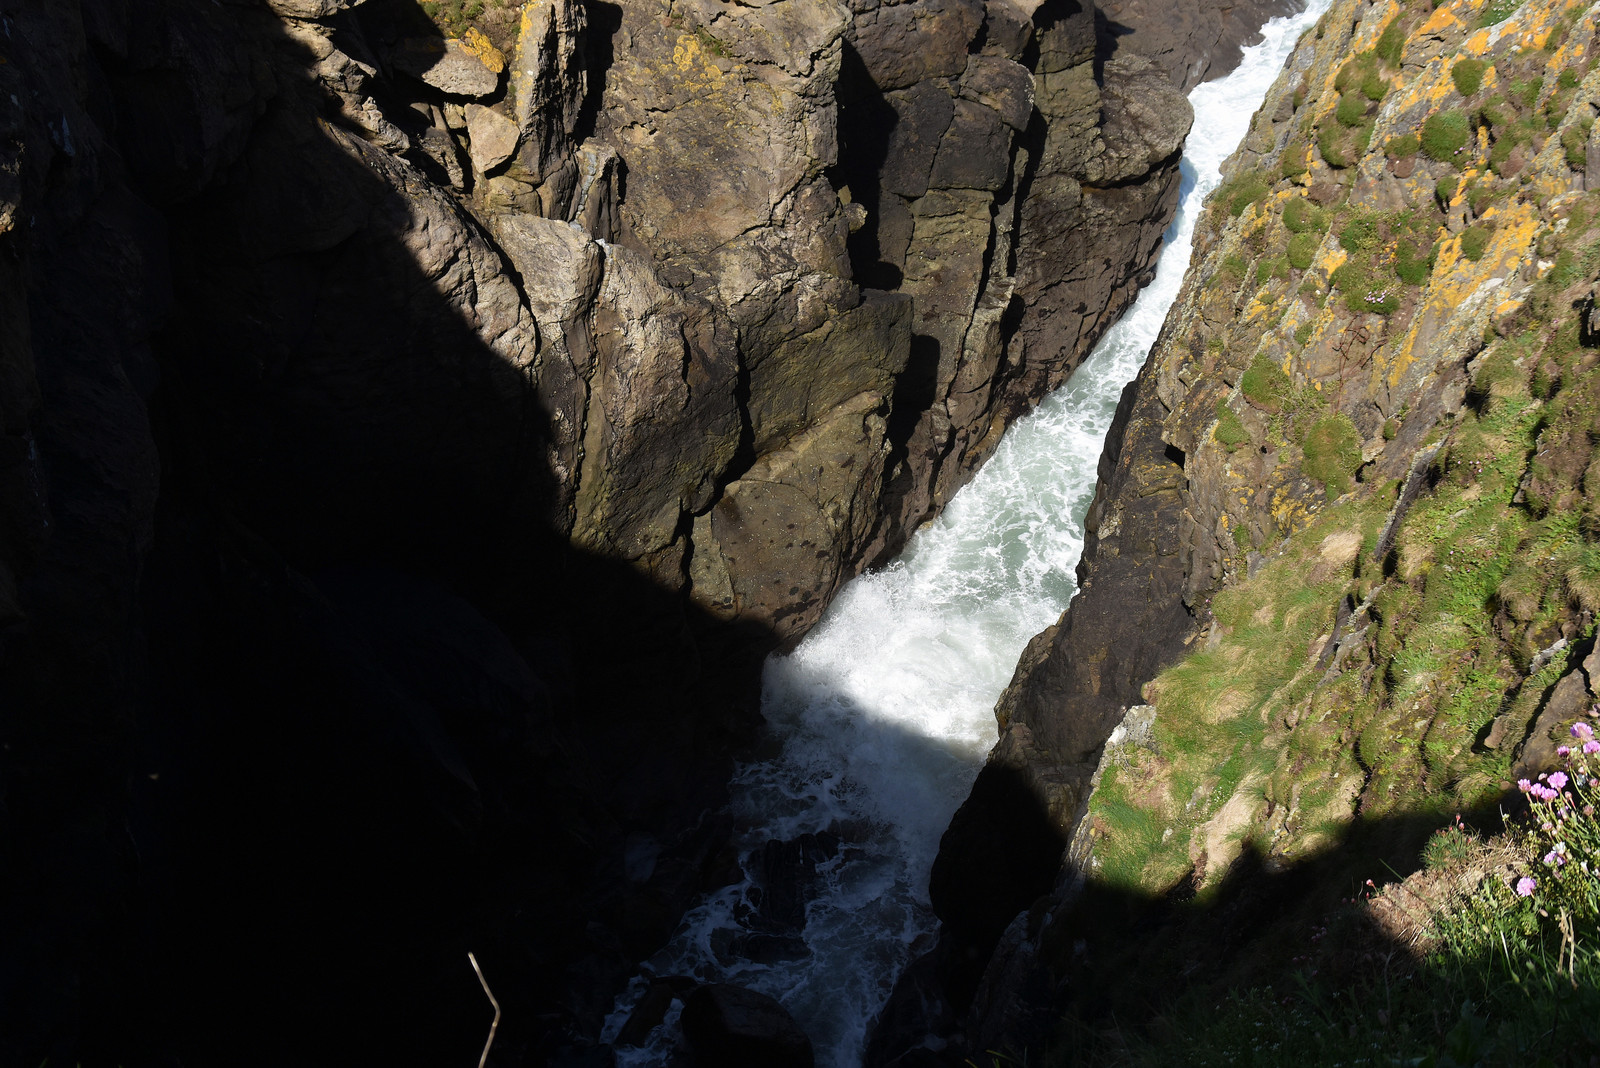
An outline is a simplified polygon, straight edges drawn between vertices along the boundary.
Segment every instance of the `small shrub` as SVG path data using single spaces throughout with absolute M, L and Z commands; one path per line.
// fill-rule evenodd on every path
M 1420 139 L 1414 134 L 1405 134 L 1390 139 L 1387 145 L 1387 153 L 1398 159 L 1406 159 L 1416 156 L 1420 148 Z
M 1339 233 L 1340 246 L 1348 252 L 1356 253 L 1373 250 L 1381 241 L 1380 221 L 1377 216 L 1363 212 L 1359 212 L 1351 216 Z
M 1531 109 L 1536 106 L 1543 87 L 1543 77 L 1515 81 L 1511 84 L 1510 91 L 1511 96 L 1525 109 Z
M 1280 411 L 1291 390 L 1290 379 L 1277 364 L 1262 354 L 1257 354 L 1240 380 L 1240 389 L 1247 401 L 1256 407 L 1271 412 Z
M 1484 227 L 1473 225 L 1463 231 L 1461 235 L 1461 252 L 1469 261 L 1476 262 L 1480 260 L 1486 251 L 1490 237 L 1490 231 Z
M 1478 59 L 1460 59 L 1451 67 L 1451 77 L 1458 92 L 1464 97 L 1470 97 L 1476 94 L 1481 86 L 1484 73 L 1490 64 Z
M 1335 117 L 1341 125 L 1352 128 L 1359 126 L 1364 122 L 1368 103 L 1364 95 L 1353 93 L 1343 94 L 1335 110 Z
M 1251 441 L 1250 435 L 1237 414 L 1228 407 L 1224 401 L 1218 401 L 1216 408 L 1218 421 L 1214 434 L 1217 440 L 1231 453 Z
M 1301 468 L 1307 476 L 1323 484 L 1327 499 L 1332 500 L 1349 491 L 1352 477 L 1360 465 L 1361 455 L 1359 435 L 1349 417 L 1340 412 L 1324 417 L 1312 425 L 1303 444 L 1304 460 Z
M 1384 422 L 1382 433 L 1385 441 L 1392 441 L 1397 437 L 1401 426 L 1399 419 L 1391 417 Z
M 1411 286 L 1420 286 L 1426 283 L 1432 271 L 1436 254 L 1436 248 L 1429 248 L 1425 254 L 1407 239 L 1398 243 L 1396 250 L 1395 274 L 1403 281 Z
M 1335 271 L 1330 281 L 1343 293 L 1345 306 L 1352 312 L 1389 315 L 1399 307 L 1398 287 L 1393 279 L 1374 279 L 1366 268 L 1355 262 L 1347 262 Z
M 1337 92 L 1343 93 L 1359 80 L 1360 72 L 1357 58 L 1353 57 L 1345 62 L 1335 76 L 1334 87 Z
M 1308 149 L 1306 143 L 1298 139 L 1290 141 L 1285 148 L 1280 163 L 1280 172 L 1284 178 L 1292 179 L 1305 174 L 1309 170 L 1305 159 Z
M 1379 102 L 1385 98 L 1389 88 L 1389 83 L 1376 72 L 1372 71 L 1363 77 L 1360 88 L 1363 96 L 1373 102 Z
M 1290 199 L 1283 212 L 1283 222 L 1287 229 L 1296 234 L 1314 231 L 1320 233 L 1327 229 L 1327 219 L 1325 213 L 1304 197 Z
M 1489 164 L 1496 174 L 1504 177 L 1508 176 L 1505 168 L 1516 146 L 1514 140 L 1509 137 L 1502 137 L 1493 142 L 1489 155 Z
M 1294 234 L 1289 241 L 1287 253 L 1289 264 L 1295 269 L 1304 271 L 1311 267 L 1321 243 L 1322 237 L 1320 233 L 1312 232 Z
M 1309 341 L 1313 332 L 1313 323 L 1307 322 L 1297 327 L 1294 334 L 1295 341 L 1299 346 L 1304 347 Z
M 1265 257 L 1257 262 L 1254 282 L 1258 288 L 1267 285 L 1270 281 L 1287 277 L 1289 265 L 1285 256 Z
M 1423 849 L 1421 858 L 1425 867 L 1432 870 L 1460 864 L 1468 859 L 1472 852 L 1475 840 L 1458 815 L 1453 822 L 1430 836 Z
M 1420 140 L 1420 150 L 1431 159 L 1459 166 L 1463 161 L 1461 157 L 1471 138 L 1471 127 L 1465 112 L 1451 110 L 1430 115 L 1424 122 Z
M 1398 68 L 1401 63 L 1406 36 L 1398 15 L 1386 27 L 1375 47 L 1375 54 L 1391 68 Z
M 1594 120 L 1584 120 L 1572 124 L 1562 133 L 1561 140 L 1567 164 L 1574 169 L 1583 170 L 1586 164 L 1587 144 Z
M 1458 189 L 1458 179 L 1452 175 L 1439 180 L 1436 184 L 1435 193 L 1435 198 L 1441 210 L 1447 210 Z
M 1331 124 L 1319 129 L 1317 136 L 1317 147 L 1325 163 L 1332 168 L 1339 169 L 1347 168 L 1352 162 L 1345 145 L 1342 142 L 1344 132 L 1341 126 Z
M 1478 28 L 1486 28 L 1504 21 L 1520 7 L 1524 0 L 1491 0 L 1481 12 L 1477 24 Z
M 1258 172 L 1249 172 L 1236 178 L 1219 191 L 1230 215 L 1234 217 L 1240 216 L 1244 210 L 1263 198 L 1270 189 L 1270 183 Z
M 1365 156 L 1368 152 L 1375 127 L 1375 121 L 1369 120 L 1355 130 L 1353 145 L 1354 154 L 1358 157 Z

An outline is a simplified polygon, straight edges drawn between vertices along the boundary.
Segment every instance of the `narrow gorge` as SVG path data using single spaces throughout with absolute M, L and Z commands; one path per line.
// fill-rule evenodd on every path
M 1444 908 L 1422 876 L 1504 888 L 1521 876 L 1489 814 L 1556 761 L 1595 695 L 1591 386 L 1597 15 L 1566 0 L 1246 0 L 1223 7 L 1124 0 L 67 0 L 0 0 L 0 1064 L 456 1064 L 486 1050 L 489 1065 L 723 1064 L 1200 1063 L 1185 1020 L 1185 1004 L 1273 986 L 1317 956 L 1287 951 L 1373 878 Z M 1410 932 L 1385 893 L 1358 907 L 1338 965 L 1356 986 Z M 1466 860 L 1418 868 L 1423 842 L 1458 814 Z M 1567 948 L 1591 930 L 1561 905 Z

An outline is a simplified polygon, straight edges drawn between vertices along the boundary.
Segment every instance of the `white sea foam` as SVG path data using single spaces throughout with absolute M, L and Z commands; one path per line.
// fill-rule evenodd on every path
M 868 1030 L 904 964 L 927 944 L 935 925 L 925 890 L 940 835 L 967 792 L 997 731 L 992 709 L 1028 639 L 1056 620 L 1076 589 L 1074 571 L 1082 549 L 1082 523 L 1094 491 L 1098 459 L 1121 391 L 1142 365 L 1180 286 L 1188 262 L 1195 216 L 1299 35 L 1326 7 L 1329 0 L 1313 0 L 1307 13 L 1270 22 L 1236 71 L 1189 94 L 1197 115 L 1183 161 L 1183 199 L 1154 280 L 1066 385 L 1009 430 L 994 456 L 892 566 L 852 581 L 793 654 L 768 661 L 762 707 L 772 726 L 776 753 L 738 770 L 732 810 L 743 850 L 832 828 L 845 842 L 838 856 L 819 865 L 820 892 L 807 906 L 801 959 L 751 963 L 730 945 L 748 927 L 752 880 L 713 894 L 687 915 L 673 941 L 646 964 L 646 973 L 736 982 L 778 996 L 811 1036 L 822 1068 L 859 1066 Z M 624 1068 L 664 1065 L 671 1057 L 672 1016 L 645 1047 L 617 1050 Z M 613 1040 L 648 982 L 642 975 L 619 1001 L 605 1034 Z

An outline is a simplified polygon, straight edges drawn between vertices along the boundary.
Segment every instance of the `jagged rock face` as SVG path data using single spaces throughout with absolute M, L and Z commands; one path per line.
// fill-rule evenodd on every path
M 1093 10 L 1070 3 L 843 4 L 794 0 L 732 11 L 713 4 L 527 0 L 515 33 L 444 40 L 410 0 L 34 4 L 0 0 L 0 90 L 24 103 L 0 116 L 0 669 L 7 737 L 8 865 L 67 858 L 6 906 L 13 917 L 52 907 L 6 976 L 45 975 L 11 999 L 22 1055 L 77 1056 L 79 1037 L 154 1055 L 301 1057 L 303 1036 L 338 1021 L 290 1005 L 429 1005 L 383 1041 L 440 1055 L 479 1034 L 480 990 L 456 957 L 477 944 L 502 994 L 542 1008 L 499 1040 L 532 1059 L 596 1030 L 628 963 L 655 948 L 710 874 L 729 750 L 752 729 L 756 656 L 805 632 L 849 575 L 894 551 L 996 444 L 1002 427 L 1077 363 L 1150 268 L 1173 201 L 1186 106 L 1124 48 L 1096 81 Z M 273 983 L 334 932 L 353 932 L 351 970 L 312 990 Z M 218 977 L 204 947 L 246 941 L 237 970 Z M 175 947 L 148 983 L 143 938 Z M 347 1064 L 373 1052 L 335 1044 L 318 1054 Z M 655 861 L 636 871 L 620 858 L 642 840 Z M 327 903 L 321 871 L 351 892 Z M 250 1007 L 231 1035 L 227 1004 Z
M 1460 659 L 1499 665 L 1491 713 L 1469 727 L 1427 710 L 1433 698 L 1421 682 L 1401 698 L 1371 681 L 1393 667 L 1406 614 L 1393 607 L 1428 568 L 1415 545 L 1394 576 L 1395 536 L 1420 495 L 1462 493 L 1461 503 L 1490 499 L 1487 486 L 1452 482 L 1446 473 L 1488 463 L 1463 458 L 1479 418 L 1507 396 L 1567 413 L 1585 405 L 1593 359 L 1582 273 L 1552 274 L 1564 234 L 1587 227 L 1596 93 L 1594 16 L 1577 5 L 1531 0 L 1497 23 L 1473 0 L 1422 8 L 1339 0 L 1293 51 L 1197 229 L 1193 265 L 1146 366 L 1125 393 L 1102 459 L 1076 597 L 1059 622 L 1031 642 L 996 709 L 1003 737 L 943 841 L 932 897 L 953 937 L 996 941 L 998 920 L 963 903 L 983 882 L 987 844 L 1016 816 L 986 802 L 1010 785 L 1058 829 L 1034 848 L 1071 843 L 1052 894 L 1006 932 L 971 1018 L 978 1033 L 1049 964 L 1014 965 L 1071 927 L 1069 903 L 1104 831 L 1083 818 L 1101 774 L 1141 746 L 1125 742 L 1115 760 L 1107 741 L 1128 711 L 1198 719 L 1232 713 L 1164 697 L 1156 676 L 1182 656 L 1220 647 L 1218 664 L 1239 664 L 1228 635 L 1245 624 L 1212 616 L 1211 600 L 1246 583 L 1301 536 L 1307 586 L 1355 570 L 1364 591 L 1324 605 L 1330 628 L 1289 671 L 1311 695 L 1267 700 L 1266 769 L 1182 827 L 1186 792 L 1152 818 L 1189 852 L 1141 889 L 1153 895 L 1220 884 L 1254 834 L 1269 870 L 1280 870 L 1331 846 L 1325 827 L 1392 816 L 1408 782 L 1469 805 L 1497 758 L 1518 775 L 1538 770 L 1595 693 L 1584 635 L 1594 611 L 1578 593 L 1540 615 L 1511 583 L 1473 606 L 1485 645 Z M 1514 466 L 1504 531 L 1530 529 L 1558 501 L 1584 509 L 1575 490 L 1592 455 L 1568 430 L 1546 430 L 1529 440 L 1526 474 Z M 1303 722 L 1361 702 L 1378 710 L 1324 748 L 1359 771 L 1314 808 L 1298 756 L 1273 764 Z M 1504 386 L 1487 370 L 1515 357 L 1518 368 L 1542 366 L 1542 387 Z M 1375 548 L 1357 527 L 1312 529 L 1330 510 L 1351 517 L 1365 507 Z M 1192 942 L 1215 951 L 1254 937 L 1239 929 Z M 1560 681 L 1534 679 L 1550 656 L 1572 656 Z M 1036 902 L 1018 886 L 1013 915 Z
M 1116 40 L 1119 46 L 1154 60 L 1183 92 L 1233 69 L 1239 61 L 1241 47 L 1253 42 L 1260 28 L 1268 19 L 1297 10 L 1291 0 L 1250 0 L 1244 3 L 1188 8 L 1140 0 L 1111 0 L 1098 6 L 1108 34 Z

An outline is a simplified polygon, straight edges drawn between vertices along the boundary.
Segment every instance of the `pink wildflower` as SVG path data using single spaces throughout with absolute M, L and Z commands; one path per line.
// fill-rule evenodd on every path
M 1518 780 L 1517 785 L 1518 789 L 1524 793 L 1528 793 L 1531 791 L 1532 787 L 1531 781 L 1525 778 Z
M 1516 882 L 1515 890 L 1518 896 L 1523 897 L 1528 897 L 1532 895 L 1537 886 L 1537 882 L 1533 877 L 1524 876 Z
M 1574 723 L 1570 729 L 1572 736 L 1587 740 L 1594 738 L 1594 730 L 1587 723 L 1581 722 Z
M 1549 776 L 1549 785 L 1558 791 L 1564 788 L 1568 782 L 1568 777 L 1564 772 L 1557 771 Z
M 1564 745 L 1558 747 L 1556 751 L 1557 755 L 1563 757 L 1570 756 L 1571 752 L 1570 747 Z
M 1600 741 L 1590 740 L 1583 745 L 1583 753 L 1590 754 L 1600 752 Z

